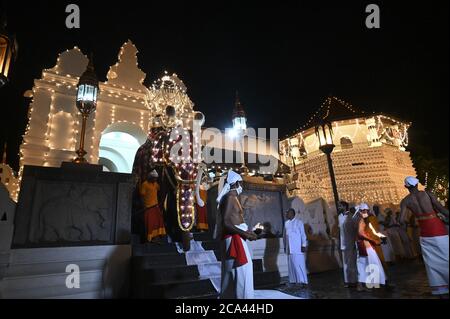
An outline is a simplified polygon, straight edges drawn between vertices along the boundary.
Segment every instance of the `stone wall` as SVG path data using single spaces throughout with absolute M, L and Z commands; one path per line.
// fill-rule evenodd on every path
M 61 168 L 25 166 L 16 214 L 14 223 L 15 227 L 13 242 L 13 248 L 26 248 L 95 245 L 113 245 L 130 244 L 130 231 L 131 199 L 132 185 L 129 181 L 131 175 L 103 172 L 100 165 L 77 165 L 70 163 L 63 163 Z

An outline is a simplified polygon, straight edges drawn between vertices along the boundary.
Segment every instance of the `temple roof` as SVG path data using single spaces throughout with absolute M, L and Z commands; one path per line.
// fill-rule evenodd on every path
M 338 98 L 333 96 L 328 96 L 319 108 L 310 118 L 299 130 L 304 130 L 309 128 L 321 122 L 330 122 L 362 117 L 367 115 L 365 112 L 356 108 L 350 104 Z
M 411 123 L 407 121 L 403 121 L 393 116 L 380 112 L 370 112 L 368 113 L 357 108 L 345 101 L 334 96 L 329 96 L 324 101 L 320 107 L 313 113 L 306 123 L 292 133 L 287 135 L 287 137 L 303 132 L 313 127 L 322 122 L 331 122 L 347 120 L 380 116 L 391 121 L 404 124 L 410 127 Z

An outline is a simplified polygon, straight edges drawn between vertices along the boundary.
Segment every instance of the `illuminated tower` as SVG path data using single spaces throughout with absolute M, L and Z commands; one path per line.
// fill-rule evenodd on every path
M 239 97 L 237 91 L 236 94 L 236 100 L 232 115 L 233 130 L 238 131 L 244 131 L 247 129 L 246 116 L 245 112 L 241 103 L 240 102 Z

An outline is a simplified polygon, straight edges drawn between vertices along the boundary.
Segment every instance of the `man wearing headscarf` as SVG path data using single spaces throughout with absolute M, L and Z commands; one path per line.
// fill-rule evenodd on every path
M 285 215 L 287 219 L 285 223 L 284 236 L 283 235 L 284 241 L 285 251 L 288 257 L 288 267 L 289 283 L 294 284 L 299 284 L 303 286 L 308 286 L 308 281 L 305 256 L 306 256 L 307 240 L 306 234 L 303 223 L 293 208 L 290 208 Z
M 158 173 L 154 170 L 149 173 L 147 180 L 146 180 L 141 184 L 140 189 L 140 194 L 145 207 L 144 218 L 145 225 L 147 238 L 147 241 L 152 242 L 159 243 L 160 238 L 166 235 L 166 232 L 164 224 L 163 216 L 158 203 L 158 192 L 160 188 L 157 181 L 158 177 Z
M 448 210 L 443 207 L 433 194 L 425 191 L 419 191 L 418 186 L 419 182 L 417 178 L 410 176 L 405 179 L 405 186 L 408 190 L 410 194 L 405 197 L 401 202 L 401 221 L 405 220 L 407 208 L 415 215 L 420 228 L 420 241 L 423 257 L 432 294 L 437 295 L 448 295 L 449 275 L 449 240 L 447 228 L 436 213 L 439 213 L 448 217 Z
M 219 214 L 217 222 L 217 228 L 216 237 L 221 238 L 222 267 L 221 276 L 221 290 L 220 297 L 223 299 L 252 299 L 254 296 L 253 273 L 253 267 L 252 258 L 246 240 L 257 240 L 257 235 L 253 232 L 248 230 L 248 225 L 244 222 L 242 206 L 239 201 L 239 195 L 243 192 L 242 185 L 243 180 L 240 175 L 231 170 L 229 170 L 226 181 L 219 193 L 217 200 Z

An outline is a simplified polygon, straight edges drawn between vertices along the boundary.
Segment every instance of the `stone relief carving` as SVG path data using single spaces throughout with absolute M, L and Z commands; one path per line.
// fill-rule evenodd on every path
M 244 217 L 245 221 L 250 228 L 252 228 L 258 223 L 265 224 L 265 227 L 269 227 L 273 235 L 281 236 L 283 231 L 283 226 L 282 209 L 280 199 L 280 192 L 275 192 L 247 191 L 241 195 L 241 202 L 244 212 Z
M 69 184 L 61 195 L 52 197 L 42 201 L 38 209 L 39 222 L 38 230 L 35 234 L 33 242 L 54 242 L 67 241 L 71 242 L 84 241 L 106 241 L 110 240 L 109 235 L 112 219 L 111 213 L 112 209 L 112 200 L 110 189 L 99 186 L 91 186 L 76 184 Z M 52 193 L 50 188 L 47 194 Z

